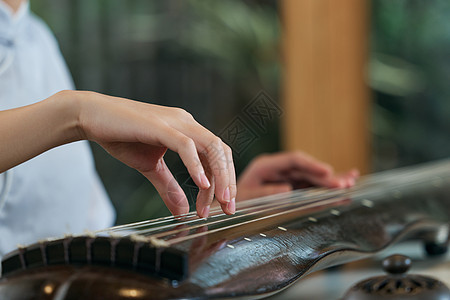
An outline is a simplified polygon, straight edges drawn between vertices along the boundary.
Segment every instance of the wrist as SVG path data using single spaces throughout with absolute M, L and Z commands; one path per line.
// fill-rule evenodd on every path
M 78 91 L 65 90 L 57 93 L 48 98 L 44 101 L 45 105 L 48 105 L 53 117 L 52 122 L 57 130 L 59 136 L 60 136 L 58 144 L 64 144 L 85 139 L 80 121 L 81 107 L 81 98 Z

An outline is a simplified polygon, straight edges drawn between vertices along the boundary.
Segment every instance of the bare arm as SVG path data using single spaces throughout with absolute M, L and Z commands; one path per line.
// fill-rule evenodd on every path
M 199 124 L 186 112 L 180 109 L 148 104 L 91 92 L 63 91 L 33 105 L 0 112 L 0 134 L 2 142 L 0 146 L 0 171 L 2 172 L 54 147 L 75 141 L 85 139 L 99 143 L 109 153 L 126 164 L 138 170 L 153 183 L 171 212 L 176 215 L 188 212 L 189 206 L 186 197 L 164 162 L 163 157 L 168 148 L 178 153 L 194 181 L 200 189 L 197 201 L 197 213 L 203 217 L 207 214 L 214 195 L 222 205 L 224 211 L 229 214 L 234 213 L 234 199 L 236 195 L 236 183 L 234 167 L 230 148 L 217 137 Z
M 69 98 L 59 101 L 57 100 L 63 95 L 57 94 L 43 101 L 30 105 L 14 109 L 4 111 L 0 111 L 0 134 L 1 138 L 0 149 L 0 172 L 3 172 L 50 149 L 66 143 L 76 141 L 81 139 L 78 129 L 77 111 L 75 110 L 76 102 Z

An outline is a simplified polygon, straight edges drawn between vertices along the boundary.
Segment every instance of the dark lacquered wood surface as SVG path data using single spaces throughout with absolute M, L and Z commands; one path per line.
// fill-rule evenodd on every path
M 392 254 L 401 253 L 408 256 L 412 259 L 412 266 L 408 273 L 431 277 L 439 280 L 450 287 L 450 252 L 445 255 L 431 258 L 427 254 L 424 250 L 421 241 L 409 241 L 400 243 L 383 251 L 372 257 L 343 265 L 333 268 L 312 273 L 288 288 L 268 298 L 268 300 L 309 300 L 313 299 L 330 300 L 336 300 L 341 299 L 344 295 L 353 285 L 362 280 L 376 276 L 380 276 L 385 274 L 381 266 L 382 260 Z
M 155 259 L 155 273 L 139 271 L 139 257 L 131 255 L 133 263 L 128 268 L 120 267 L 113 255 L 100 266 L 90 259 L 87 263 L 71 262 L 69 252 L 62 265 L 42 266 L 28 266 L 25 259 L 20 269 L 5 275 L 0 284 L 0 296 L 6 299 L 115 299 L 173 299 L 228 298 L 236 297 L 252 299 L 269 296 L 289 286 L 309 273 L 331 266 L 369 257 L 401 240 L 412 237 L 419 237 L 429 242 L 447 242 L 450 211 L 450 163 L 445 161 L 431 166 L 407 169 L 385 174 L 386 181 L 374 176 L 365 178 L 351 190 L 339 192 L 331 197 L 324 197 L 318 205 L 283 207 L 266 212 L 223 218 L 223 222 L 217 223 L 201 220 L 195 222 L 196 226 L 184 225 L 177 227 L 190 229 L 159 238 L 170 247 L 157 247 Z M 184 280 L 176 280 L 164 272 L 163 267 L 180 258 L 163 254 L 168 250 L 185 255 L 187 268 Z M 185 240 L 190 234 L 198 237 Z M 425 176 L 415 176 L 425 171 Z M 48 261 L 50 257 L 45 257 L 44 262 Z

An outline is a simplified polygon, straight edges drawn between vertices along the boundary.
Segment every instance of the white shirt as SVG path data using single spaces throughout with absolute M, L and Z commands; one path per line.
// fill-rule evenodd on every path
M 61 236 L 67 233 L 81 233 L 86 230 L 102 229 L 111 226 L 115 217 L 113 208 L 96 173 L 91 152 L 87 142 L 78 142 L 53 149 L 14 168 L 0 175 L 0 257 L 20 245 L 26 245 L 45 238 Z M 0 111 L 29 104 L 42 100 L 63 89 L 73 89 L 73 83 L 55 40 L 46 25 L 29 11 L 28 3 L 23 4 L 15 15 L 4 2 L 0 1 Z

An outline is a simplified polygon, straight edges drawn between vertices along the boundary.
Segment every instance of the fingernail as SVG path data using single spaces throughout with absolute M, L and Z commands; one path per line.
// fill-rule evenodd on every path
M 205 189 L 208 189 L 211 185 L 206 175 L 204 174 L 206 173 L 201 173 L 200 177 L 200 181 L 202 185 Z
M 207 218 L 209 215 L 210 207 L 209 205 L 205 207 L 204 207 L 202 211 L 201 216 L 203 218 Z
M 227 205 L 227 209 L 229 213 L 234 214 L 235 212 L 235 198 L 232 198 L 230 202 Z
M 230 202 L 230 191 L 229 187 L 227 187 L 224 192 L 223 196 L 223 200 L 226 202 Z

